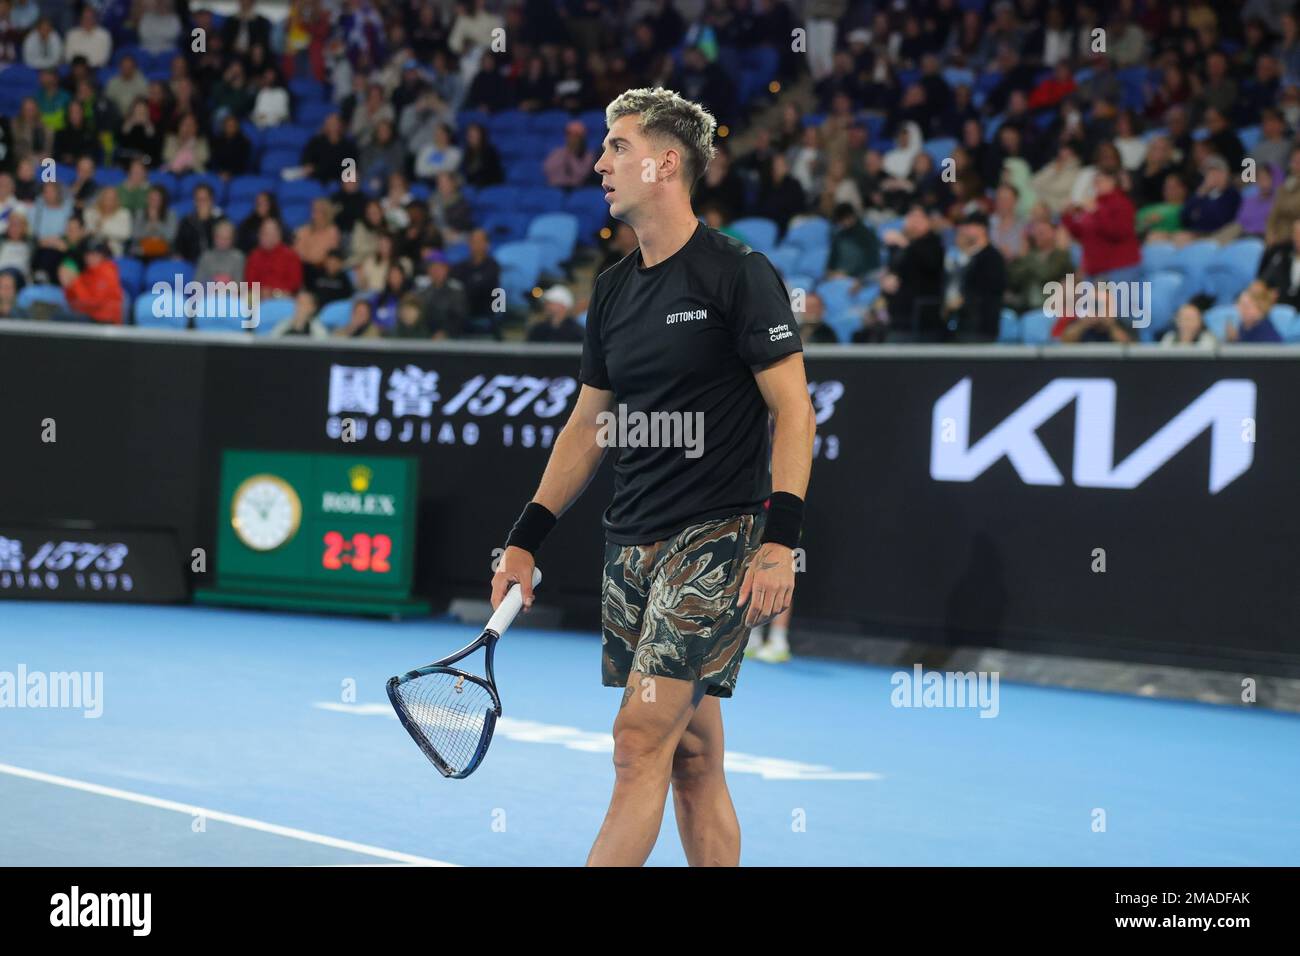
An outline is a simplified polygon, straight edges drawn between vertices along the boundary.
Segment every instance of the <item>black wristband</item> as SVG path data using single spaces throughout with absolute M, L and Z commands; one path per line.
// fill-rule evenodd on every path
M 770 498 L 762 541 L 777 543 L 793 549 L 798 546 L 803 521 L 804 501 L 799 497 L 787 492 L 773 492 Z
M 512 529 L 506 543 L 506 547 L 518 547 L 535 555 L 545 538 L 554 527 L 558 518 L 545 507 L 534 501 L 530 501 L 523 510 Z

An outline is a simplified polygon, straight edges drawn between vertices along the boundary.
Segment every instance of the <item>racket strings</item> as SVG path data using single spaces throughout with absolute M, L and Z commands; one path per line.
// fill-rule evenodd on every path
M 423 737 L 428 746 L 455 772 L 462 772 L 472 764 L 478 751 L 489 712 L 495 709 L 495 702 L 486 688 L 471 680 L 449 673 L 432 673 L 401 684 L 396 688 L 396 694 L 409 722 Z

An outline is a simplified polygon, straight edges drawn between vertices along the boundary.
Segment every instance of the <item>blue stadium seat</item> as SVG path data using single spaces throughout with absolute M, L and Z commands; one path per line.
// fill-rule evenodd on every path
M 118 267 L 119 280 L 127 297 L 132 298 L 139 293 L 144 278 L 144 265 L 140 260 L 130 257 L 118 257 L 113 260 Z
M 1180 249 L 1173 260 L 1171 268 L 1182 273 L 1187 280 L 1189 296 L 1202 292 L 1209 292 L 1209 267 L 1219 253 L 1220 245 L 1212 240 L 1199 240 L 1190 243 Z
M 17 294 L 16 305 L 18 311 L 23 314 L 30 314 L 31 307 L 39 303 L 55 306 L 60 309 L 68 308 L 62 287 L 58 285 L 46 284 L 28 285 Z
M 259 171 L 264 175 L 279 176 L 282 169 L 300 166 L 301 149 L 290 150 L 286 149 L 272 149 L 268 148 L 262 157 L 259 166 Z
M 443 250 L 450 264 L 456 265 L 467 260 L 470 254 L 469 246 L 467 242 L 459 242 L 446 245 Z
M 480 209 L 486 212 L 513 209 L 518 207 L 519 188 L 511 185 L 499 184 L 486 187 L 479 191 L 475 201 L 476 210 Z
M 781 244 L 768 257 L 781 274 L 800 274 L 799 266 L 803 252 L 799 247 L 785 244 Z M 820 273 L 813 276 L 814 281 Z
M 332 302 L 323 307 L 318 314 L 319 321 L 330 331 L 340 328 L 346 325 L 350 319 L 354 299 L 344 299 Z
M 1216 297 L 1218 303 L 1231 302 L 1256 277 L 1265 249 L 1264 239 L 1247 237 L 1217 248 L 1209 264 L 1204 288 Z
M 1292 306 L 1284 304 L 1279 304 L 1272 307 L 1268 316 L 1271 323 L 1276 329 L 1284 341 L 1290 343 L 1300 342 L 1300 323 L 1297 319 L 1297 310 Z
M 537 247 L 530 242 L 507 242 L 494 249 L 494 255 L 501 268 L 501 283 L 509 299 L 519 305 L 526 305 L 528 294 L 539 278 L 541 265 Z
M 1204 322 L 1207 329 L 1217 338 L 1221 341 L 1225 341 L 1227 337 L 1227 328 L 1229 324 L 1236 324 L 1237 320 L 1235 306 L 1229 304 L 1213 306 L 1204 313 Z
M 215 203 L 219 204 L 224 201 L 227 190 L 227 183 L 221 177 L 214 173 L 191 173 L 179 178 L 178 189 L 181 198 L 192 199 L 194 190 L 201 184 L 206 184 L 212 191 Z
M 182 286 L 193 278 L 194 265 L 186 260 L 178 258 L 154 260 L 145 267 L 142 289 L 146 293 L 150 292 L 156 283 L 161 282 L 171 285 L 175 283 L 177 274 L 181 275 Z
M 309 221 L 311 212 L 310 203 L 305 201 L 281 202 L 282 219 L 289 230 L 295 230 Z M 289 236 L 285 238 L 290 241 Z
M 311 135 L 315 135 L 328 115 L 339 112 L 338 108 L 332 102 L 308 101 L 299 104 L 294 117 L 296 127 L 310 129 Z M 307 140 L 302 140 L 303 145 Z
M 578 218 L 580 227 L 578 242 L 590 244 L 595 241 L 596 235 L 609 220 L 608 203 L 601 188 L 597 187 L 581 187 L 570 192 L 564 199 L 564 211 L 572 213 Z
M 801 250 L 796 266 L 799 271 L 808 273 L 819 277 L 826 271 L 830 250 L 829 245 L 820 245 L 805 248 Z
M 563 140 L 565 126 L 574 118 L 562 110 L 545 110 L 533 114 L 529 119 L 527 126 L 528 131 L 535 134 L 544 134 L 557 141 Z
M 506 184 L 529 187 L 544 181 L 542 170 L 542 161 L 534 157 L 526 157 L 504 161 L 503 165 Z
M 232 205 L 242 200 L 253 201 L 258 193 L 264 191 L 275 193 L 280 185 L 280 181 L 269 176 L 253 175 L 247 175 L 232 178 L 228 185 L 226 200 Z
M 735 220 L 730 224 L 731 228 L 743 236 L 746 243 L 752 248 L 770 257 L 777 245 L 779 227 L 773 220 L 760 217 L 747 217 Z
M 115 166 L 100 166 L 96 171 L 94 178 L 99 187 L 115 187 L 120 185 L 126 178 L 126 171 L 119 167 Z
M 1001 314 L 997 342 L 1005 344 L 1012 344 L 1021 342 L 1021 317 L 1012 309 L 1004 308 Z
M 266 150 L 292 150 L 299 154 L 310 135 L 314 135 L 314 131 L 305 138 L 303 130 L 298 126 L 286 124 L 270 128 L 265 131 L 263 145 Z
M 1172 243 L 1164 242 L 1149 242 L 1143 245 L 1141 253 L 1143 271 L 1148 275 L 1174 269 L 1174 260 L 1178 250 Z
M 271 298 L 260 300 L 257 312 L 257 325 L 252 329 L 255 335 L 263 336 L 271 334 L 277 326 L 292 317 L 295 305 L 294 298 Z
M 180 198 L 171 204 L 170 208 L 174 212 L 178 219 L 185 217 L 194 211 L 195 207 L 195 203 L 193 199 L 189 198 Z
M 1157 272 L 1148 276 L 1151 286 L 1152 322 L 1149 330 L 1151 339 L 1155 338 L 1172 323 L 1177 310 L 1187 298 L 1181 294 L 1185 283 L 1183 274 L 1170 270 Z
M 1041 309 L 1025 311 L 1020 317 L 1021 341 L 1026 344 L 1049 344 L 1054 341 L 1051 336 L 1051 331 L 1057 320 L 1056 316 L 1045 314 Z
M 564 196 L 560 189 L 547 186 L 533 186 L 521 188 L 519 192 L 519 211 L 535 216 L 550 213 L 559 213 L 564 207 Z
M 309 203 L 315 199 L 326 196 L 325 187 L 317 180 L 310 178 L 283 182 L 277 186 L 275 191 L 281 204 Z
M 804 218 L 790 225 L 784 238 L 784 243 L 796 246 L 802 249 L 807 249 L 819 246 L 829 246 L 831 235 L 831 226 L 828 220 L 818 216 Z
M 485 214 L 478 224 L 487 231 L 491 243 L 522 242 L 525 238 L 530 218 L 525 214 L 509 211 L 500 210 Z
M 943 160 L 952 156 L 952 152 L 958 144 L 956 138 L 946 137 L 929 139 L 923 144 L 923 148 L 935 164 L 936 169 L 940 169 Z
M 851 300 L 851 290 L 855 280 L 848 278 L 827 279 L 820 283 L 816 290 L 825 305 L 824 321 L 834 330 L 841 341 L 848 341 L 859 323 Z
M 528 225 L 525 238 L 529 241 L 537 243 L 541 251 L 541 269 L 555 271 L 573 256 L 579 227 L 577 217 L 570 213 L 560 212 L 551 212 L 535 216 Z
M 160 316 L 154 314 L 154 308 L 155 296 L 147 289 L 134 298 L 133 316 L 134 324 L 139 327 L 184 329 L 188 328 L 189 320 L 186 316 L 168 314 Z M 169 307 L 161 311 L 169 313 L 177 311 Z
M 241 200 L 231 202 L 224 207 L 224 216 L 230 220 L 237 226 L 252 213 L 254 206 L 253 200 Z

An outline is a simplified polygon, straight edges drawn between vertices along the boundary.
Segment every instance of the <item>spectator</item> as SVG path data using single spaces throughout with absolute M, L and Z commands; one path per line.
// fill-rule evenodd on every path
M 1283 340 L 1267 314 L 1274 304 L 1273 292 L 1262 282 L 1256 279 L 1239 295 L 1235 303 L 1235 316 L 1229 320 L 1226 337 L 1229 342 L 1255 343 L 1279 343 Z
M 714 158 L 710 161 L 703 175 L 695 184 L 693 195 L 693 206 L 700 214 L 709 206 L 716 206 L 720 211 L 725 222 L 729 222 L 738 217 L 745 207 L 745 192 L 743 180 L 732 167 L 730 154 L 725 147 L 719 147 Z
M 382 334 L 373 321 L 373 306 L 369 300 L 361 298 L 353 301 L 351 316 L 348 323 L 337 330 L 333 333 L 335 337 L 346 338 L 363 338 L 378 337 Z
M 177 233 L 177 221 L 175 212 L 168 208 L 168 195 L 161 186 L 150 187 L 145 209 L 136 213 L 133 222 L 131 245 L 131 255 L 144 260 L 163 258 L 172 255 Z
M 58 264 L 66 247 L 65 238 L 68 232 L 68 222 L 73 213 L 73 205 L 70 197 L 65 197 L 62 188 L 55 182 L 48 182 L 43 184 L 40 196 L 33 205 L 31 224 L 31 235 L 35 243 L 32 269 L 34 281 L 41 283 L 49 283 L 55 281 Z
M 278 221 L 268 218 L 262 222 L 258 235 L 258 245 L 248 256 L 245 271 L 246 281 L 260 284 L 262 298 L 291 296 L 297 293 L 303 284 L 302 263 L 293 249 L 282 242 L 282 231 Z
M 1277 244 L 1267 249 L 1263 257 L 1259 268 L 1258 277 L 1273 293 L 1278 302 L 1295 307 L 1300 308 L 1300 218 L 1292 224 L 1292 235 L 1289 241 Z
M 6 223 L 3 241 L 0 244 L 0 273 L 13 273 L 26 282 L 31 280 L 32 247 L 28 234 L 28 224 L 26 216 L 20 211 L 14 211 L 9 216 Z M 0 311 L 0 316 L 6 314 Z
M 56 69 L 63 61 L 63 40 L 48 17 L 42 16 L 38 22 L 35 29 L 29 32 L 23 44 L 23 63 L 36 70 Z
M 414 169 L 417 178 L 429 180 L 443 173 L 453 173 L 458 170 L 462 156 L 460 148 L 454 144 L 450 127 L 445 123 L 439 123 L 435 129 L 433 142 L 423 147 L 415 156 Z
M 239 0 L 238 10 L 225 21 L 222 28 L 222 38 L 223 48 L 230 53 L 242 57 L 247 57 L 256 45 L 268 50 L 271 45 L 271 25 L 268 19 L 256 13 L 254 0 Z
M 64 127 L 67 107 L 71 100 L 70 94 L 59 86 L 57 73 L 53 69 L 40 72 L 39 80 L 40 86 L 35 98 L 43 124 L 49 133 L 53 135 Z
M 1095 307 L 1087 314 L 1076 315 L 1060 332 L 1060 341 L 1064 343 L 1095 342 L 1132 343 L 1134 338 L 1126 323 L 1118 317 L 1116 305 L 1109 292 L 1108 283 L 1098 282 L 1095 287 Z
M 1001 185 L 997 190 L 994 205 L 994 211 L 989 220 L 989 230 L 994 247 L 998 250 L 1006 261 L 1011 261 L 1023 255 L 1026 249 L 1026 220 L 1018 214 L 1019 194 L 1015 187 L 1010 185 Z
M 1028 226 L 1029 247 L 1025 254 L 1007 264 L 1007 282 L 1006 305 L 1020 312 L 1043 308 L 1049 283 L 1064 282 L 1066 275 L 1074 270 L 1070 254 L 1070 236 L 1063 227 L 1054 227 L 1049 220 L 1037 219 Z
M 52 144 L 52 136 L 46 127 L 36 100 L 31 97 L 25 97 L 21 103 L 18 114 L 10 123 L 10 134 L 13 152 L 13 162 L 18 163 L 29 158 L 41 158 L 50 151 Z
M 377 199 L 367 199 L 361 216 L 351 230 L 348 245 L 346 264 L 347 268 L 354 269 L 377 250 L 379 235 L 387 231 L 382 207 Z
M 330 196 L 334 211 L 334 221 L 345 239 L 363 215 L 366 206 L 370 199 L 362 190 L 360 185 L 355 177 L 346 177 L 341 180 L 339 189 Z
M 586 129 L 580 121 L 574 120 L 565 126 L 565 143 L 554 148 L 544 161 L 543 169 L 548 185 L 560 188 L 571 188 L 583 185 L 595 176 L 594 169 L 596 158 L 586 143 Z
M 581 342 L 585 334 L 583 327 L 570 314 L 574 304 L 574 299 L 570 290 L 563 285 L 553 285 L 542 295 L 543 309 L 542 318 L 530 327 L 527 334 L 527 341 L 534 343 L 553 342 Z
M 16 212 L 20 213 L 30 222 L 32 210 L 31 204 L 20 200 L 15 193 L 15 183 L 13 177 L 6 173 L 0 171 L 0 229 L 6 229 L 9 216 Z
M 375 135 L 372 141 L 362 149 L 359 160 L 359 174 L 371 190 L 378 190 L 392 173 L 404 171 L 406 164 L 406 153 L 403 143 L 397 140 L 393 123 L 388 120 L 382 120 L 376 126 Z
M 814 344 L 838 344 L 839 340 L 835 331 L 824 322 L 825 304 L 821 297 L 816 292 L 809 292 L 805 298 L 805 310 L 797 316 L 801 340 L 805 345 Z
M 1007 283 L 1006 260 L 989 239 L 989 219 L 982 213 L 971 213 L 958 225 L 958 245 L 967 258 L 961 273 L 950 326 L 960 339 L 991 342 L 997 339 Z
M 887 270 L 881 280 L 884 303 L 890 325 L 915 334 L 923 339 L 938 340 L 942 334 L 940 312 L 944 283 L 944 248 L 939 236 L 933 232 L 929 218 L 921 207 L 915 205 L 904 218 L 903 231 L 888 230 L 882 238 L 889 251 Z
M 484 126 L 476 122 L 468 125 L 465 131 L 465 146 L 460 168 L 466 182 L 476 188 L 498 184 L 504 181 L 504 177 L 499 152 L 491 142 Z
M 453 243 L 462 241 L 474 227 L 474 218 L 472 209 L 468 201 L 462 196 L 458 179 L 454 173 L 443 173 L 437 177 L 437 191 L 430 200 L 428 207 L 433 225 L 442 235 L 444 242 Z
M 1266 228 L 1266 243 L 1273 244 L 1286 241 L 1290 238 L 1292 225 L 1300 216 L 1300 146 L 1292 149 L 1288 161 L 1288 174 L 1276 191 L 1276 197 L 1271 207 Z
M 771 159 L 771 172 L 767 185 L 761 189 L 755 212 L 759 216 L 770 219 L 777 223 L 780 233 L 784 234 L 791 219 L 796 215 L 802 213 L 806 205 L 806 196 L 799 182 L 790 174 L 788 161 L 783 154 L 777 153 Z
M 128 165 L 136 160 L 141 160 L 148 167 L 157 167 L 160 163 L 162 152 L 162 137 L 160 129 L 153 120 L 147 101 L 141 97 L 134 101 L 117 137 L 117 148 L 114 159 L 120 164 Z
M 320 304 L 314 293 L 308 290 L 303 290 L 296 295 L 292 314 L 271 331 L 271 335 L 276 337 L 293 336 L 305 336 L 313 338 L 325 338 L 329 335 L 328 331 L 318 318 Z
M 1254 187 L 1243 195 L 1237 218 L 1238 235 L 1245 237 L 1264 237 L 1269 213 L 1276 194 L 1276 185 L 1280 173 L 1278 169 L 1262 164 L 1257 171 L 1257 181 Z
M 351 298 L 355 290 L 351 279 L 344 270 L 341 250 L 336 246 L 327 252 L 322 266 L 308 282 L 308 287 L 321 308 L 335 301 Z
M 257 92 L 252 111 L 252 121 L 258 127 L 264 129 L 279 126 L 290 117 L 290 102 L 288 93 L 274 68 L 268 66 L 258 74 Z
M 841 204 L 849 205 L 858 216 L 862 213 L 863 203 L 855 180 L 848 175 L 848 164 L 843 158 L 835 157 L 829 160 L 821 195 L 818 200 L 818 212 L 825 218 L 831 218 L 836 207 Z
M 1147 241 L 1172 241 L 1174 235 L 1182 230 L 1182 212 L 1187 196 L 1187 186 L 1178 172 L 1171 172 L 1165 176 L 1163 201 L 1145 206 L 1138 210 L 1135 227 L 1139 235 Z
M 1068 142 L 1063 142 L 1058 149 L 1056 157 L 1033 176 L 1032 183 L 1033 190 L 1038 199 L 1046 204 L 1054 216 L 1065 211 L 1070 204 L 1070 198 L 1081 171 L 1077 148 Z
M 1118 189 L 1115 175 L 1099 169 L 1094 178 L 1094 195 L 1081 205 L 1072 205 L 1061 218 L 1069 233 L 1082 245 L 1082 272 L 1093 278 L 1106 281 L 1126 281 L 1138 278 L 1141 254 L 1135 231 L 1136 212 L 1130 199 Z
M 1202 180 L 1196 192 L 1185 201 L 1180 218 L 1184 231 L 1174 236 L 1175 241 L 1180 243 L 1200 239 L 1213 239 L 1217 241 L 1228 241 L 1235 238 L 1241 231 L 1235 220 L 1241 204 L 1241 194 L 1232 183 L 1227 164 L 1221 156 L 1213 155 L 1201 166 Z
M 215 84 L 210 97 L 214 117 L 220 120 L 230 117 L 236 118 L 237 123 L 249 117 L 254 111 L 257 92 L 249 83 L 243 63 L 239 60 L 234 60 L 226 68 L 219 81 Z
M 847 202 L 835 206 L 832 219 L 834 228 L 827 265 L 827 278 L 849 277 L 861 281 L 881 267 L 881 253 L 879 240 L 874 230 L 867 228 L 856 211 Z
M 235 226 L 229 219 L 221 219 L 213 228 L 211 245 L 199 256 L 195 271 L 195 280 L 201 283 L 215 282 L 226 283 L 243 281 L 245 272 L 245 256 L 235 245 Z
M 377 124 L 381 121 L 396 125 L 396 117 L 392 105 L 386 100 L 384 88 L 381 84 L 372 82 L 366 88 L 365 99 L 353 112 L 347 131 L 352 140 L 363 148 L 370 143 L 375 134 Z
M 461 282 L 451 276 L 451 268 L 445 255 L 441 250 L 433 249 L 424 256 L 429 282 L 419 294 L 424 321 L 435 340 L 460 338 L 464 333 L 468 317 L 468 305 L 466 291 Z
M 212 140 L 210 148 L 210 165 L 212 170 L 225 180 L 247 174 L 251 168 L 252 158 L 252 144 L 242 129 L 238 118 L 232 113 L 227 113 L 222 121 L 220 134 Z
M 310 285 L 317 273 L 324 265 L 326 256 L 330 251 L 339 249 L 341 245 L 341 234 L 334 220 L 334 208 L 329 200 L 322 197 L 312 201 L 310 220 L 295 232 L 294 250 L 302 262 L 305 280 Z
M 194 189 L 192 196 L 195 209 L 180 220 L 175 246 L 178 254 L 191 262 L 197 262 L 204 252 L 212 246 L 215 225 L 222 219 L 222 211 L 215 205 L 213 189 L 207 183 L 199 183 Z
M 87 210 L 84 217 L 87 229 L 92 239 L 105 243 L 113 257 L 121 257 L 132 237 L 132 214 L 121 206 L 117 190 L 110 188 L 104 188 L 98 193 L 92 207 Z
M 146 204 L 148 191 L 150 187 L 146 165 L 143 160 L 137 159 L 130 162 L 126 179 L 116 188 L 120 205 L 132 214 L 142 210 Z
M 325 184 L 337 181 L 342 171 L 345 160 L 355 160 L 358 155 L 356 144 L 344 134 L 342 122 L 338 114 L 332 113 L 325 117 L 320 132 L 307 143 L 302 152 L 301 162 L 310 176 Z
M 74 165 L 80 156 L 90 156 L 97 164 L 102 158 L 102 150 L 97 135 L 86 123 L 82 104 L 74 100 L 67 104 L 65 125 L 55 134 L 53 144 L 53 154 L 57 162 L 67 165 Z
M 1260 166 L 1273 166 L 1281 169 L 1287 165 L 1293 142 L 1288 134 L 1282 113 L 1274 107 L 1262 110 L 1260 126 L 1260 136 L 1248 154 Z
M 67 263 L 58 267 L 59 282 L 63 287 L 69 310 L 74 314 L 102 324 L 121 324 L 124 296 L 116 264 L 110 257 L 111 251 L 107 243 L 100 240 L 91 242 L 86 246 L 84 268 L 78 270 Z M 115 195 L 110 189 L 105 194 Z
M 397 254 L 396 241 L 390 232 L 379 232 L 377 239 L 377 245 L 375 251 L 364 259 L 357 267 L 357 284 L 360 291 L 381 292 L 393 265 L 400 265 L 405 273 L 410 271 L 409 262 Z
M 410 278 L 403 260 L 391 262 L 378 294 L 371 298 L 373 309 L 372 322 L 383 335 L 390 335 L 397 323 L 397 314 L 401 301 L 411 290 Z
M 136 27 L 141 47 L 152 54 L 159 54 L 173 51 L 178 45 L 182 30 L 180 18 L 175 13 L 174 6 L 170 0 L 140 0 L 141 13 Z
M 1217 343 L 1217 339 L 1205 326 L 1201 310 L 1195 304 L 1186 303 L 1177 310 L 1173 326 L 1163 333 L 1159 340 L 1160 345 L 1166 347 L 1182 345 L 1193 345 L 1212 349 Z
M 99 186 L 95 179 L 96 167 L 94 160 L 88 156 L 81 156 L 76 163 L 76 177 L 69 191 L 78 212 L 82 211 L 99 190 Z
M 64 47 L 65 62 L 71 63 L 78 56 L 84 57 L 88 65 L 95 69 L 105 66 L 109 61 L 112 50 L 112 39 L 108 31 L 98 24 L 95 9 L 88 4 L 82 10 L 78 26 L 67 32 Z
M 469 318 L 490 320 L 494 326 L 498 311 L 498 290 L 500 286 L 500 265 L 491 255 L 489 238 L 486 230 L 477 227 L 469 235 L 469 256 L 452 268 L 452 275 L 465 289 L 467 313 Z
M 279 226 L 282 234 L 284 229 L 278 200 L 272 192 L 262 191 L 255 196 L 253 211 L 239 224 L 237 232 L 237 247 L 247 255 L 258 245 L 262 225 L 269 220 L 275 221 Z
M 5 270 L 0 270 L 0 318 L 20 318 L 24 317 L 18 308 L 17 297 L 19 290 L 19 279 L 13 271 Z
M 198 122 L 194 114 L 187 114 L 180 119 L 177 132 L 165 137 L 163 151 L 163 169 L 176 175 L 206 172 L 210 154 L 206 138 L 200 134 Z
M 413 294 L 408 294 L 402 298 L 398 306 L 398 319 L 396 325 L 390 332 L 391 337 L 402 339 L 420 339 L 427 340 L 431 338 L 432 334 L 426 322 L 419 298 Z

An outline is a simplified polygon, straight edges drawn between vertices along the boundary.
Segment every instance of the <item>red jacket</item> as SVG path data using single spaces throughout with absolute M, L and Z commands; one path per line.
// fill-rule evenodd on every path
M 1115 189 L 1108 193 L 1097 197 L 1097 209 L 1091 213 L 1067 212 L 1062 217 L 1062 222 L 1071 235 L 1082 244 L 1082 271 L 1090 276 L 1115 269 L 1138 265 L 1141 260 L 1141 252 L 1135 229 L 1135 206 L 1121 190 Z
M 303 277 L 301 260 L 291 247 L 282 243 L 270 251 L 265 250 L 259 245 L 249 254 L 246 265 L 244 280 L 249 283 L 258 282 L 261 288 L 260 295 L 269 295 L 275 290 L 280 290 L 292 295 L 297 293 L 302 285 Z
M 64 290 L 67 303 L 73 311 L 87 315 L 96 322 L 110 324 L 122 324 L 123 292 L 116 264 L 111 259 L 106 258 L 95 268 L 86 267 Z

